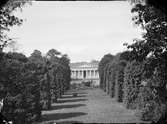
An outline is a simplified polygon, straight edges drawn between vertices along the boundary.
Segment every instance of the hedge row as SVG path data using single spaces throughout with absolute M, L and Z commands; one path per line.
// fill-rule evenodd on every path
M 109 62 L 109 59 L 106 64 L 102 64 L 102 62 L 106 61 L 105 55 L 100 62 L 99 67 L 100 80 L 100 85 L 103 90 L 118 102 L 123 102 L 126 108 L 130 109 L 134 109 L 138 110 L 137 115 L 143 120 L 147 120 L 156 122 L 163 119 L 166 117 L 167 111 L 167 91 L 166 87 L 167 81 L 167 65 L 166 61 L 161 62 L 161 64 L 154 66 L 153 65 L 153 60 L 152 59 L 148 59 L 144 61 L 140 61 L 132 60 L 129 58 L 130 54 L 130 52 L 125 51 L 127 52 L 120 53 L 115 56 L 114 59 L 112 57 Z
M 2 111 L 3 115 L 5 116 L 15 124 L 30 124 L 40 119 L 41 115 L 41 111 L 44 109 L 50 109 L 53 102 L 56 102 L 57 98 L 61 96 L 69 87 L 70 77 L 70 69 L 68 59 L 63 56 L 61 57 L 52 56 L 51 58 L 46 57 L 42 57 L 39 51 L 34 51 L 34 53 L 28 58 L 22 54 L 18 53 L 3 53 L 1 57 L 0 64 L 0 95 L 1 99 L 4 99 L 4 105 Z
M 126 65 L 126 61 L 120 61 L 118 64 L 118 66 L 115 78 L 116 78 L 115 81 L 116 81 L 115 84 L 115 95 L 116 101 L 121 102 L 123 101 L 123 92 L 124 78 L 124 69 Z
M 142 76 L 143 70 L 143 63 L 138 62 L 134 61 L 129 63 L 128 63 L 124 71 L 124 84 L 123 89 L 124 93 L 124 97 L 123 101 L 127 108 L 134 108 L 134 109 L 138 106 L 136 106 L 138 102 L 137 98 L 138 98 L 139 89 L 141 85 Z

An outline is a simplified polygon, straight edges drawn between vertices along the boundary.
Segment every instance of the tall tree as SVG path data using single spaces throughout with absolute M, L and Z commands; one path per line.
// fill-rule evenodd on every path
M 52 57 L 58 57 L 56 56 L 61 55 L 61 53 L 55 49 L 52 49 L 47 52 L 47 56 Z
M 136 4 L 132 10 L 133 13 L 137 13 L 137 15 L 133 17 L 133 21 L 134 21 L 136 25 L 141 26 L 145 31 L 145 33 L 143 33 L 143 39 L 134 40 L 133 44 L 128 45 L 129 50 L 130 49 L 134 59 L 141 62 L 145 61 L 144 69 L 143 74 L 143 80 L 146 80 L 147 84 L 148 87 L 142 88 L 145 90 L 141 91 L 146 93 L 142 94 L 141 97 L 142 98 L 149 95 L 147 91 L 152 92 L 156 92 L 156 94 L 154 94 L 155 98 L 156 99 L 146 100 L 143 104 L 144 108 L 143 106 L 144 113 L 143 111 L 143 116 L 151 119 L 157 122 L 157 120 L 166 120 L 167 114 L 167 104 L 166 100 L 167 96 L 167 88 L 166 90 L 167 82 L 167 22 L 166 13 L 162 12 L 164 11 L 150 4 L 143 5 L 139 4 Z M 150 104 L 150 107 L 144 105 L 149 104 Z M 165 123 L 163 122 L 158 122 L 161 123 Z
M 0 3 L 0 51 L 1 53 L 3 49 L 7 44 L 8 42 L 12 40 L 12 39 L 7 36 L 6 31 L 10 31 L 10 27 L 14 26 L 15 25 L 21 25 L 23 21 L 23 20 L 19 18 L 14 15 L 14 11 L 15 11 L 19 8 L 21 9 L 23 5 L 25 5 L 28 1 L 30 4 L 30 0 L 7 0 L 5 1 Z
M 128 48 L 132 49 L 133 54 L 134 53 L 136 60 L 137 58 L 142 60 L 148 57 L 152 57 L 159 58 L 166 54 L 167 50 L 167 24 L 166 15 L 160 11 L 160 10 L 153 7 L 153 6 L 137 4 L 132 10 L 133 13 L 138 13 L 136 14 L 138 15 L 133 17 L 133 21 L 138 25 L 142 27 L 146 32 L 147 33 L 143 33 L 143 40 L 133 40 L 136 42 L 128 46 Z

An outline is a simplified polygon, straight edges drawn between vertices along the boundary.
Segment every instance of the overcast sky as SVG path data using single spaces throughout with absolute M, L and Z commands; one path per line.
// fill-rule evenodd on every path
M 122 51 L 126 49 L 123 45 L 124 42 L 128 42 L 131 43 L 133 39 L 141 36 L 141 31 L 134 26 L 132 21 L 131 7 L 130 3 L 126 1 L 104 1 L 101 2 L 97 1 L 75 1 L 71 2 L 67 1 L 63 2 L 46 2 L 36 2 L 29 6 L 25 7 L 21 13 L 17 12 L 18 16 L 22 17 L 25 20 L 22 26 L 12 28 L 10 35 L 13 37 L 18 38 L 17 41 L 19 45 L 19 51 L 22 52 L 28 56 L 32 53 L 34 49 L 37 49 L 44 53 L 53 48 L 65 54 L 66 53 L 68 54 L 72 62 L 85 61 L 89 61 L 93 59 L 100 60 L 103 56 L 103 55 L 108 53 L 115 54 Z

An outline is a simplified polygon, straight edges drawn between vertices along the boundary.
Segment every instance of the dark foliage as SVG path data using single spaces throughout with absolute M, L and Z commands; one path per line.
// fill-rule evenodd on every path
M 100 82 L 102 87 L 100 87 L 109 94 L 113 99 L 114 96 L 117 100 L 118 101 L 122 101 L 123 93 L 123 89 L 122 91 L 123 86 L 124 70 L 127 61 L 130 61 L 130 57 L 131 55 L 129 51 L 125 51 L 125 52 L 120 53 L 115 56 L 109 57 L 107 56 L 109 55 L 105 55 L 100 62 L 99 66 L 99 70 Z
M 39 119 L 40 119 L 42 109 L 50 109 L 51 103 L 56 102 L 57 98 L 61 96 L 69 87 L 70 76 L 69 59 L 63 56 L 63 58 L 58 58 L 53 61 L 53 59 L 49 59 L 41 56 L 40 51 L 35 50 L 33 54 L 28 58 L 22 54 L 18 53 L 4 53 L 3 58 L 0 63 L 0 91 L 3 95 L 0 97 L 4 99 L 4 105 L 2 113 L 10 120 L 12 120 L 14 124 L 29 124 Z
M 134 61 L 129 63 L 128 63 L 125 69 L 124 74 L 125 74 L 124 77 L 124 87 L 123 85 L 124 96 L 123 101 L 126 107 L 129 108 L 135 109 L 137 106 L 136 107 L 138 100 L 137 102 L 138 98 L 137 100 L 138 97 L 139 89 L 141 85 L 142 76 L 144 69 L 143 63 L 138 62 Z
M 126 66 L 127 61 L 123 60 L 120 60 L 120 61 L 117 66 L 116 77 L 115 81 L 116 79 L 115 87 L 115 95 L 116 101 L 121 102 L 123 101 L 123 92 L 124 78 L 124 70 Z
M 107 64 L 108 63 L 113 60 L 114 56 L 110 54 L 106 54 L 101 60 L 99 64 L 98 71 L 99 69 L 100 82 L 100 86 L 104 91 L 106 86 L 105 77 L 105 70 L 104 72 L 105 67 Z

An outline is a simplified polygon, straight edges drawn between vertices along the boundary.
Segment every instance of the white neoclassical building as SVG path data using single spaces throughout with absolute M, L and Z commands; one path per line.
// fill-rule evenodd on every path
M 71 75 L 72 83 L 80 83 L 84 81 L 85 82 L 89 81 L 92 82 L 93 85 L 99 85 L 99 78 L 98 67 L 98 63 L 86 63 L 74 64 L 72 63 L 70 67 L 71 69 Z

